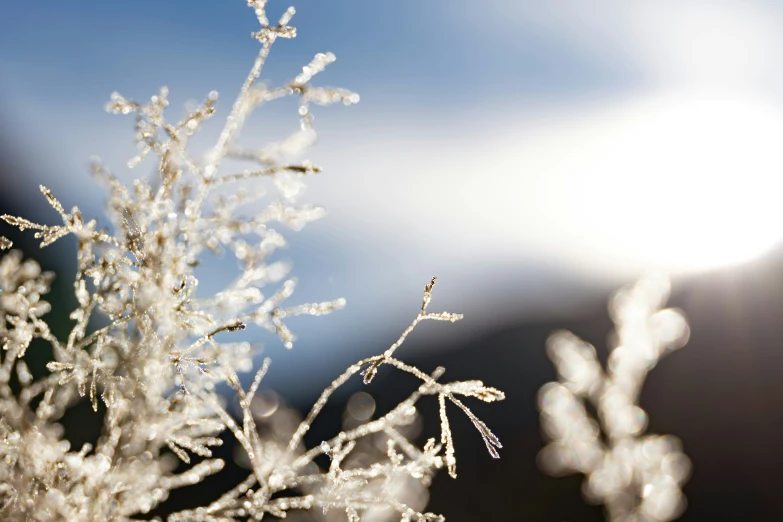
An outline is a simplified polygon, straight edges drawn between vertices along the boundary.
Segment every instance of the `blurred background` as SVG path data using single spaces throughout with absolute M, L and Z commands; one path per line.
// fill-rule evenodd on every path
M 332 316 L 292 322 L 300 341 L 290 353 L 268 336 L 264 353 L 274 360 L 266 382 L 295 407 L 305 409 L 336 374 L 360 357 L 383 351 L 418 312 L 422 287 L 433 274 L 440 278 L 431 307 L 467 314 L 458 324 L 422 324 L 399 355 L 427 370 L 444 364 L 447 379 L 478 378 L 507 392 L 507 402 L 475 409 L 505 444 L 501 460 L 490 460 L 470 423 L 454 415 L 460 478 L 437 477 L 429 506 L 452 522 L 482 520 L 598 521 L 602 511 L 581 501 L 580 478 L 550 479 L 536 468 L 536 454 L 542 446 L 535 403 L 536 389 L 556 376 L 543 348 L 553 329 L 566 328 L 594 343 L 603 355 L 611 326 L 604 303 L 613 289 L 654 270 L 673 276 L 672 305 L 683 309 L 691 324 L 690 345 L 663 360 L 650 375 L 640 403 L 650 414 L 649 432 L 676 434 L 693 462 L 693 476 L 684 490 L 690 504 L 682 520 L 780 520 L 783 419 L 783 326 L 783 176 L 783 69 L 778 56 L 783 44 L 783 4 L 777 2 L 651 1 L 537 2 L 524 0 L 363 2 L 299 0 L 293 22 L 299 37 L 276 43 L 263 76 L 275 85 L 292 78 L 318 52 L 333 51 L 339 59 L 313 83 L 346 87 L 362 94 L 359 106 L 314 108 L 319 141 L 308 155 L 325 173 L 310 179 L 306 201 L 326 206 L 330 215 L 301 232 L 287 234 L 298 287 L 296 303 L 346 297 L 348 308 Z M 102 108 L 112 90 L 142 101 L 166 84 L 171 90 L 170 115 L 214 89 L 222 93 L 217 115 L 193 144 L 211 142 L 256 53 L 256 19 L 242 1 L 33 3 L 11 0 L 0 9 L 0 211 L 48 223 L 56 218 L 36 187 L 45 183 L 67 208 L 78 204 L 85 215 L 102 217 L 104 198 L 85 168 L 89 157 L 97 154 L 125 181 L 149 172 L 151 161 L 130 172 L 123 166 L 134 153 L 132 119 L 108 115 Z M 61 277 L 50 300 L 67 310 L 76 247 L 64 240 L 40 252 L 35 241 L 0 224 L 0 232 Z M 243 142 L 280 139 L 298 126 L 294 103 L 264 106 L 245 128 Z M 409 390 L 410 384 L 384 372 L 369 390 L 381 408 Z M 340 426 L 324 426 L 312 434 L 316 443 Z M 274 18 L 289 5 L 272 1 L 268 12 Z M 348 393 L 332 406 L 338 421 Z M 60 334 L 68 331 L 66 312 L 57 320 Z M 438 427 L 425 422 L 430 437 Z

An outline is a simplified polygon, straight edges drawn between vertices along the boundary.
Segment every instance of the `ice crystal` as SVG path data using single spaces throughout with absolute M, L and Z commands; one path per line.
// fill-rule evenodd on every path
M 349 520 L 360 520 L 360 513 L 373 513 L 371 520 L 386 520 L 393 517 L 399 520 L 419 521 L 444 520 L 443 516 L 416 510 L 409 500 L 411 484 L 427 487 L 435 471 L 444 467 L 456 478 L 453 441 L 445 410 L 446 399 L 461 408 L 479 430 L 492 456 L 497 457 L 500 443 L 488 428 L 456 396 L 471 397 L 487 402 L 504 400 L 504 393 L 477 381 L 465 381 L 442 384 L 437 381 L 445 370 L 439 367 L 430 375 L 391 356 L 413 328 L 422 320 L 448 318 L 453 321 L 462 316 L 446 312 L 431 314 L 427 310 L 435 278 L 425 288 L 424 307 L 396 343 L 383 354 L 363 359 L 352 365 L 325 389 L 308 414 L 289 437 L 262 438 L 258 435 L 252 405 L 261 380 L 269 369 L 269 359 L 265 361 L 247 392 L 240 387 L 236 377 L 228 379 L 239 395 L 242 414 L 241 423 L 236 422 L 217 402 L 214 408 L 245 450 L 252 472 L 243 482 L 207 507 L 176 513 L 170 520 L 232 520 L 236 517 L 260 518 L 265 513 L 281 517 L 289 510 L 319 508 L 325 513 L 335 509 L 345 513 Z M 373 375 L 381 365 L 387 364 L 417 377 L 422 383 L 409 397 L 383 416 L 343 431 L 309 450 L 302 448 L 302 440 L 334 392 L 356 374 Z M 417 417 L 416 403 L 426 395 L 436 395 L 441 406 L 441 445 L 431 438 L 420 449 L 400 432 Z M 356 466 L 356 462 L 367 461 L 368 451 L 359 445 L 381 436 L 387 449 L 383 456 L 370 456 L 370 465 Z M 327 470 L 320 472 L 314 462 L 321 455 L 329 456 L 331 463 Z M 279 496 L 297 490 L 298 496 Z
M 210 504 L 172 515 L 170 520 L 253 520 L 316 508 L 326 514 L 338 512 L 349 519 L 420 521 L 442 520 L 441 516 L 423 511 L 420 492 L 442 466 L 456 477 L 455 451 L 445 406 L 450 402 L 460 408 L 477 428 L 494 458 L 500 441 L 462 402 L 461 396 L 491 402 L 504 399 L 503 393 L 476 380 L 441 384 L 442 367 L 429 374 L 394 357 L 397 349 L 420 321 L 457 321 L 461 314 L 428 312 L 435 279 L 426 285 L 421 309 L 411 325 L 385 353 L 354 363 L 327 388 L 300 424 L 264 433 L 256 428 L 258 418 L 272 415 L 278 408 L 258 405 L 260 382 L 270 367 L 267 359 L 245 392 L 237 373 L 251 370 L 255 351 L 250 343 L 232 341 L 232 333 L 252 325 L 274 332 L 288 349 L 296 339 L 285 320 L 296 315 L 324 315 L 344 307 L 344 300 L 287 305 L 296 285 L 287 265 L 271 258 L 286 243 L 280 225 L 297 230 L 323 215 L 323 209 L 295 203 L 302 189 L 302 177 L 322 171 L 310 162 L 292 163 L 289 158 L 314 140 L 309 104 L 356 103 L 359 96 L 347 90 L 311 86 L 310 81 L 336 58 L 330 53 L 319 53 L 293 80 L 275 89 L 256 82 L 276 39 L 295 37 L 290 7 L 273 26 L 268 21 L 265 0 L 249 0 L 262 27 L 252 35 L 262 45 L 214 147 L 201 157 L 188 149 L 188 140 L 215 113 L 218 97 L 214 91 L 175 124 L 165 118 L 169 92 L 165 87 L 142 103 L 113 92 L 105 109 L 113 114 L 135 115 L 135 140 L 139 153 L 127 163 L 130 168 L 154 157 L 155 177 L 125 184 L 97 159 L 91 164 L 94 175 L 108 187 L 108 227 L 100 228 L 96 219 L 86 219 L 76 206 L 68 212 L 47 187 L 40 190 L 62 223 L 49 226 L 6 214 L 0 218 L 21 230 L 32 229 L 42 248 L 69 234 L 77 240 L 77 267 L 73 287 L 78 306 L 70 315 L 75 324 L 66 339 L 56 338 L 42 318 L 51 308 L 43 298 L 53 277 L 13 249 L 0 260 L 0 517 L 4 520 L 137 520 L 166 500 L 171 490 L 199 482 L 224 468 L 223 460 L 211 458 L 226 427 L 244 449 L 251 471 L 247 479 Z M 414 375 L 422 383 L 404 402 L 374 420 L 371 413 L 315 448 L 305 449 L 302 440 L 332 394 L 358 372 L 368 384 L 384 364 Z M 263 148 L 240 147 L 236 141 L 246 120 L 259 105 L 289 95 L 299 96 L 300 127 L 289 137 Z M 72 449 L 58 421 L 83 396 L 97 412 L 100 401 L 105 405 L 101 435 L 96 443 Z M 212 296 L 198 292 L 197 265 L 208 255 L 231 255 L 239 265 L 238 277 Z M 441 421 L 440 445 L 432 438 L 420 449 L 406 435 L 406 428 L 416 419 L 418 399 L 430 395 L 438 397 Z M 35 339 L 52 346 L 49 374 L 35 379 L 23 357 Z M 242 419 L 235 420 L 214 390 L 223 381 L 238 393 Z M 251 163 L 255 166 L 239 172 L 225 172 L 221 164 L 226 157 Z M 175 474 L 178 460 L 189 464 L 194 455 L 203 460 Z M 270 198 L 255 185 L 269 179 L 274 191 Z M 318 469 L 315 458 L 329 457 L 329 469 Z M 10 249 L 11 242 L 0 236 L 0 249 Z
M 608 519 L 614 522 L 665 522 L 677 518 L 684 508 L 685 501 L 680 488 L 689 476 L 690 461 L 682 451 L 680 441 L 673 436 L 644 435 L 648 415 L 637 403 L 647 374 L 663 355 L 687 343 L 689 331 L 684 315 L 676 309 L 662 309 L 669 295 L 669 282 L 662 278 L 648 278 L 618 292 L 611 299 L 609 309 L 615 328 L 613 347 L 610 353 L 606 371 L 602 368 L 593 346 L 565 331 L 555 332 L 548 340 L 547 351 L 559 374 L 559 381 L 545 384 L 538 393 L 543 432 L 551 442 L 539 455 L 542 468 L 554 475 L 579 472 L 587 476 L 582 490 L 587 499 L 605 506 Z M 585 408 L 588 403 L 598 411 L 594 419 Z

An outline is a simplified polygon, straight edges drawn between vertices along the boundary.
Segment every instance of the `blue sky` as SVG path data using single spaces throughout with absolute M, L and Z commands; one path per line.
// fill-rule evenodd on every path
M 365 2 L 349 0 L 338 2 L 304 1 L 297 5 L 298 40 L 277 47 L 271 69 L 286 74 L 274 65 L 294 65 L 308 59 L 315 49 L 327 48 L 337 54 L 343 64 L 340 79 L 358 82 L 357 88 L 385 87 L 369 97 L 385 96 L 411 103 L 451 107 L 472 92 L 478 99 L 499 97 L 511 90 L 513 98 L 528 93 L 561 94 L 620 88 L 639 81 L 627 64 L 599 60 L 532 20 L 525 20 L 513 3 L 489 2 L 477 8 L 471 2 Z M 159 82 L 184 82 L 183 77 L 208 79 L 232 74 L 241 75 L 249 53 L 248 33 L 255 29 L 255 20 L 241 1 L 160 2 L 142 1 L 130 3 L 83 1 L 47 5 L 16 2 L 5 4 L 1 40 L 8 79 L 17 79 L 31 95 L 72 97 L 104 96 L 103 89 L 120 83 L 127 88 L 151 88 Z M 520 23 L 503 28 L 503 16 L 516 17 Z M 284 5 L 271 2 L 270 12 L 281 11 Z M 439 96 L 426 96 L 435 88 Z
M 349 88 L 363 95 L 359 106 L 316 109 L 315 125 L 321 139 L 309 156 L 326 170 L 311 183 L 307 199 L 326 206 L 331 215 L 293 239 L 289 256 L 301 280 L 301 301 L 347 296 L 350 308 L 302 335 L 303 350 L 316 350 L 323 333 L 344 332 L 328 348 L 343 349 L 335 367 L 361 352 L 379 351 L 416 309 L 421 287 L 433 273 L 442 277 L 436 303 L 469 314 L 465 325 L 427 329 L 422 335 L 450 341 L 520 317 L 568 313 L 585 297 L 653 269 L 688 273 L 749 259 L 780 240 L 778 138 L 783 131 L 781 65 L 783 8 L 775 2 L 644 1 L 545 2 L 523 1 L 295 1 L 298 38 L 277 43 L 263 76 L 273 84 L 291 77 L 318 52 L 333 51 L 338 59 L 317 82 Z M 30 174 L 1 181 L 16 197 L 37 196 L 36 185 L 44 182 L 69 206 L 78 204 L 89 214 L 101 213 L 102 194 L 90 185 L 84 164 L 95 153 L 118 170 L 133 153 L 131 120 L 105 114 L 101 108 L 113 90 L 143 100 L 165 84 L 171 89 L 172 111 L 216 88 L 222 95 L 216 119 L 223 115 L 255 55 L 256 19 L 242 1 L 30 2 L 6 1 L 0 19 L 0 116 Z M 282 136 L 297 124 L 292 106 L 283 104 L 263 111 L 249 124 L 245 138 L 263 140 Z M 268 11 L 274 17 L 289 5 L 272 0 Z M 215 123 L 204 131 L 203 144 L 218 131 Z

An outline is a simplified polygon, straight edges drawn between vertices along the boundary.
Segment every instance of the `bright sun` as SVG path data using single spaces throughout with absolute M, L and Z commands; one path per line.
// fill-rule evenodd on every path
M 622 119 L 605 126 L 580 148 L 579 157 L 584 168 L 569 189 L 570 206 L 579 212 L 580 229 L 598 243 L 597 248 L 631 260 L 638 260 L 677 270 L 698 270 L 745 261 L 759 255 L 777 243 L 783 235 L 783 163 L 780 142 L 783 137 L 783 116 L 776 108 L 745 102 L 718 100 L 678 100 L 667 99 L 633 106 Z

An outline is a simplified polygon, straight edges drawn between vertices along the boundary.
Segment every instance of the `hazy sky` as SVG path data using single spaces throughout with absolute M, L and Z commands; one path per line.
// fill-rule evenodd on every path
M 329 328 L 396 331 L 404 324 L 385 319 L 415 312 L 421 287 L 433 273 L 441 276 L 439 304 L 468 314 L 474 329 L 522 314 L 560 312 L 586 291 L 626 281 L 651 268 L 685 272 L 747 260 L 775 244 L 781 236 L 779 139 L 783 134 L 783 70 L 777 58 L 782 42 L 783 5 L 776 2 L 574 1 L 377 1 L 296 1 L 298 39 L 276 43 L 264 75 L 272 84 L 289 79 L 317 52 L 333 51 L 339 59 L 315 83 L 347 87 L 363 95 L 359 106 L 315 109 L 320 140 L 309 156 L 326 171 L 313 180 L 307 199 L 326 206 L 331 215 L 293 241 L 289 255 L 301 280 L 301 300 L 347 296 L 350 307 Z M 96 153 L 128 180 L 123 164 L 134 154 L 131 119 L 104 114 L 102 106 L 113 89 L 142 100 L 168 84 L 175 116 L 187 99 L 202 99 L 212 88 L 222 93 L 216 120 L 220 120 L 251 63 L 258 44 L 248 37 L 257 22 L 243 1 L 29 2 L 14 0 L 5 4 L 0 17 L 0 116 L 31 175 L 2 181 L 3 190 L 36 196 L 35 185 L 45 183 L 69 206 L 78 204 L 90 214 L 101 212 L 102 194 L 89 183 L 84 164 Z M 262 110 L 247 127 L 244 141 L 280 138 L 298 125 L 293 103 Z M 204 132 L 204 144 L 220 130 L 214 121 Z M 272 0 L 269 11 L 275 15 L 289 5 Z

